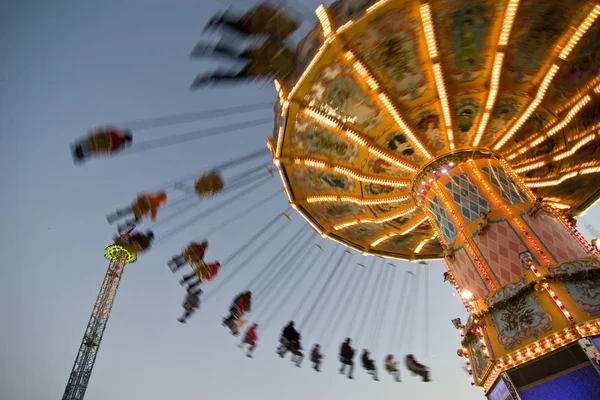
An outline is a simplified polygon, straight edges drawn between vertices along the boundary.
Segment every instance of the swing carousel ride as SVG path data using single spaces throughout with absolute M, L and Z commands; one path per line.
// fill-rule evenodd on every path
M 505 371 L 520 369 L 518 387 L 540 378 L 532 371 L 545 362 L 535 360 L 548 353 L 546 364 L 560 360 L 560 352 L 583 337 L 598 335 L 600 328 L 598 294 L 599 264 L 596 250 L 577 231 L 571 218 L 584 212 L 600 198 L 599 122 L 600 96 L 598 53 L 600 49 L 600 4 L 584 1 L 564 3 L 556 1 L 413 2 L 399 1 L 359 2 L 367 7 L 358 13 L 352 0 L 317 9 L 319 23 L 298 47 L 299 79 L 288 89 L 280 87 L 278 135 L 268 142 L 291 204 L 319 233 L 365 254 L 409 260 L 444 258 L 445 265 L 471 316 L 464 327 L 461 354 L 468 357 L 475 383 L 488 391 Z M 550 367 L 553 375 L 565 366 Z
M 319 235 L 348 247 L 335 264 L 333 254 L 324 265 L 335 265 L 312 309 L 321 301 L 328 284 L 340 278 L 334 272 L 350 252 L 384 259 L 377 275 L 388 274 L 387 261 L 403 260 L 416 262 L 442 259 L 446 270 L 445 279 L 454 285 L 469 314 L 468 321 L 453 320 L 462 338 L 458 355 L 465 358 L 471 380 L 492 399 L 549 398 L 543 393 L 572 390 L 562 379 L 568 375 L 572 385 L 589 385 L 589 393 L 599 393 L 600 300 L 600 262 L 596 243 L 591 244 L 577 231 L 576 220 L 600 199 L 600 22 L 600 4 L 589 1 L 528 0 L 465 1 L 343 0 L 316 10 L 318 21 L 298 45 L 296 77 L 289 82 L 274 81 L 277 94 L 274 135 L 266 140 L 275 169 L 242 173 L 225 184 L 223 191 L 244 188 L 278 170 L 289 203 Z M 247 287 L 262 281 L 266 270 L 281 262 L 276 256 Z M 387 308 L 390 289 L 381 287 L 381 307 Z M 294 268 L 280 269 L 274 276 L 289 280 Z M 313 237 L 304 233 L 296 237 L 296 244 L 310 243 Z M 360 281 L 349 276 L 346 284 L 361 292 Z M 256 156 L 249 155 L 230 163 L 246 162 Z M 273 221 L 285 220 L 290 214 L 279 214 Z M 126 253 L 116 251 L 114 257 L 120 260 Z

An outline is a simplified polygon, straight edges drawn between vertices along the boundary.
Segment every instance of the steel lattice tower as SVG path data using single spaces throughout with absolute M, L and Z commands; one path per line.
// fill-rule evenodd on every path
M 62 398 L 64 400 L 80 400 L 84 397 L 104 333 L 126 264 L 136 261 L 136 255 L 130 253 L 119 245 L 113 244 L 106 248 L 105 255 L 110 261 L 82 340 Z

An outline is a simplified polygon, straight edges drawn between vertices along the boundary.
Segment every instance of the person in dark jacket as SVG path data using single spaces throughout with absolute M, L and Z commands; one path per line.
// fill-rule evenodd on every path
M 294 325 L 294 321 L 290 321 L 284 328 L 281 335 L 279 348 L 277 350 L 278 355 L 283 358 L 288 351 L 292 352 L 293 356 L 291 360 L 296 362 L 296 366 L 300 367 L 303 357 L 301 342 L 301 337 L 300 333 L 296 330 Z
M 321 361 L 324 357 L 322 353 L 320 351 L 320 346 L 319 344 L 315 344 L 311 352 L 311 362 L 313 363 L 313 367 L 316 371 L 320 372 L 320 367 Z
M 370 374 L 372 375 L 375 381 L 379 381 L 377 374 L 376 366 L 375 365 L 374 360 L 370 359 L 369 356 L 370 354 L 368 350 L 364 349 L 361 358 L 363 368 Z
M 192 52 L 191 57 L 200 57 L 210 55 L 222 55 L 237 61 L 242 61 L 246 63 L 243 69 L 237 72 L 233 71 L 225 71 L 219 70 L 210 73 L 198 75 L 192 84 L 190 89 L 196 89 L 209 84 L 225 81 L 236 81 L 248 79 L 264 79 L 269 80 L 275 77 L 281 83 L 285 85 L 292 79 L 296 66 L 296 55 L 294 51 L 290 49 L 281 41 L 274 39 L 268 39 L 261 44 L 242 51 L 226 45 L 222 43 L 212 46 L 200 42 Z
M 127 235 L 120 237 L 118 236 L 114 238 L 114 243 L 121 246 L 131 253 L 135 254 L 143 252 L 147 250 L 151 247 L 151 244 L 154 239 L 154 235 L 152 231 L 148 231 L 146 234 L 140 233 L 135 233 Z
M 219 27 L 224 27 L 228 29 L 244 36 L 261 35 L 266 35 L 284 40 L 296 31 L 302 23 L 287 13 L 281 5 L 270 5 L 265 2 L 261 2 L 240 17 L 228 10 L 220 13 L 211 18 L 203 30 L 206 31 L 213 30 Z
M 408 354 L 405 359 L 407 369 L 413 373 L 422 377 L 424 382 L 430 382 L 429 375 L 429 371 L 427 367 L 423 365 L 416 361 L 414 355 Z
M 195 312 L 195 310 L 199 308 L 200 304 L 200 295 L 204 292 L 200 289 L 193 291 L 189 290 L 182 305 L 184 309 L 184 314 L 177 320 L 181 323 L 186 323 L 188 318 Z
M 351 338 L 347 338 L 340 348 L 340 357 L 341 367 L 339 371 L 341 375 L 345 373 L 346 366 L 350 366 L 349 367 L 348 379 L 353 379 L 353 375 L 354 365 L 353 358 L 356 351 L 350 346 L 351 342 Z

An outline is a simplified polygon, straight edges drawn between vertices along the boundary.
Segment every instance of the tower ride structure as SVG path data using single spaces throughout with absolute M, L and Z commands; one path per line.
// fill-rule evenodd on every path
M 89 320 L 67 383 L 62 400 L 80 400 L 84 398 L 96 359 L 104 333 L 117 293 L 124 270 L 127 264 L 135 262 L 137 258 L 136 254 L 113 242 L 105 250 L 105 257 L 110 261 Z

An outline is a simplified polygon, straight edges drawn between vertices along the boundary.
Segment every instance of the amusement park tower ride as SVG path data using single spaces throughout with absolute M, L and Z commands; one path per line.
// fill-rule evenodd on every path
M 453 321 L 463 337 L 457 354 L 465 359 L 473 385 L 481 386 L 490 400 L 600 399 L 600 261 L 597 250 L 576 230 L 576 219 L 600 199 L 600 22 L 600 4 L 590 1 L 528 0 L 446 0 L 418 1 L 396 0 L 366 1 L 340 0 L 328 8 L 317 8 L 318 22 L 298 46 L 298 78 L 289 84 L 276 82 L 279 98 L 276 135 L 267 141 L 291 204 L 320 234 L 365 254 L 413 261 L 443 259 L 449 281 L 454 284 L 470 316 L 467 322 Z
M 126 264 L 136 261 L 137 255 L 130 252 L 120 245 L 112 243 L 105 250 L 105 257 L 110 261 L 87 326 L 64 393 L 62 400 L 83 400 L 104 333 Z

